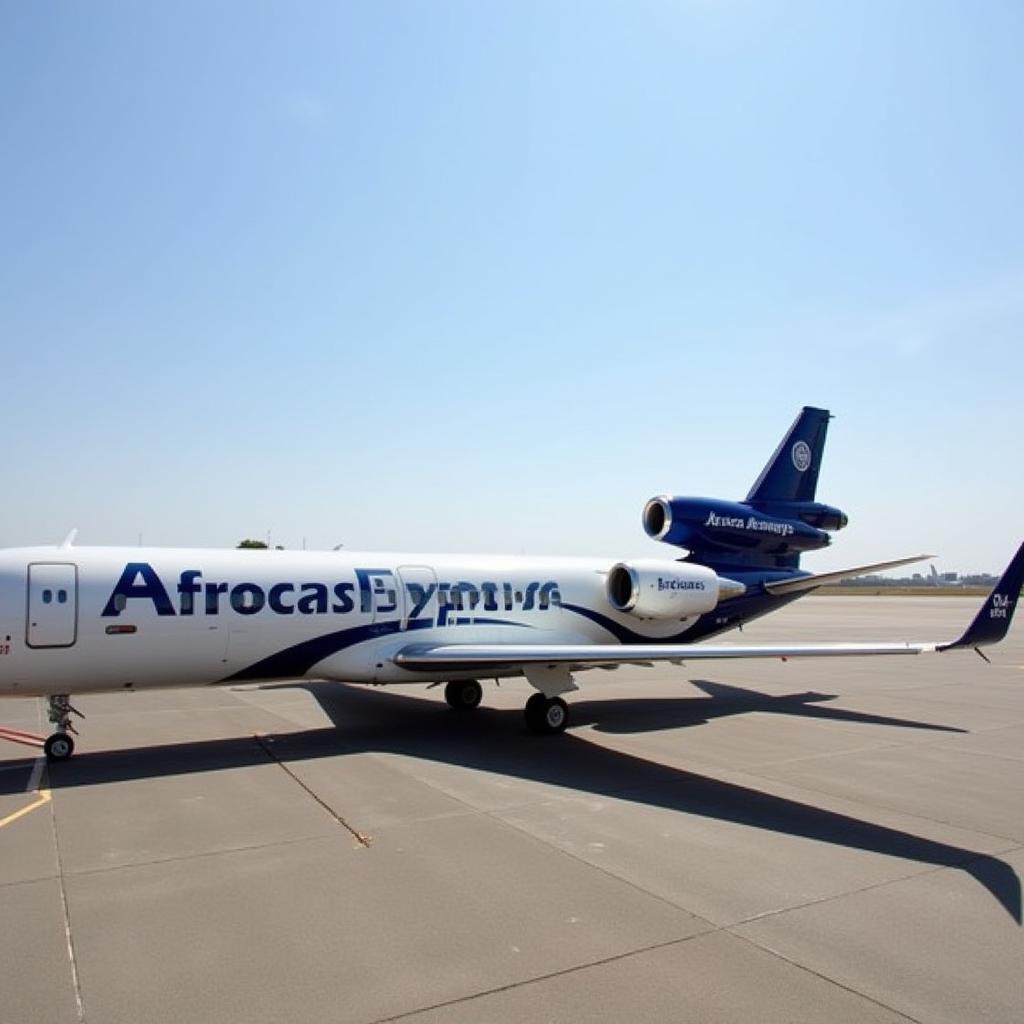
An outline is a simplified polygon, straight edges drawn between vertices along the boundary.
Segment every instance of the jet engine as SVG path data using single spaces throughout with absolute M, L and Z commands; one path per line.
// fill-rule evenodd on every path
M 711 569 L 704 566 L 673 561 L 637 560 L 629 563 L 617 563 L 608 573 L 606 586 L 609 603 L 617 611 L 630 613 L 640 618 L 659 620 L 681 619 L 711 611 L 722 600 L 742 594 L 746 588 L 741 584 L 719 576 Z
M 815 503 L 774 504 L 767 509 L 747 503 L 738 503 L 706 498 L 659 496 L 649 500 L 644 508 L 642 520 L 645 531 L 651 538 L 709 556 L 726 551 L 778 554 L 808 551 L 827 546 L 832 541 L 826 529 L 839 529 L 846 525 L 846 517 L 840 510 Z

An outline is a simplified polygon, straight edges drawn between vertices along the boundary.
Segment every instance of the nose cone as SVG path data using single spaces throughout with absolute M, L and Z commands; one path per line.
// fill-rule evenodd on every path
M 719 602 L 738 597 L 743 595 L 747 589 L 745 585 L 739 582 L 726 577 L 718 576 L 719 592 Z

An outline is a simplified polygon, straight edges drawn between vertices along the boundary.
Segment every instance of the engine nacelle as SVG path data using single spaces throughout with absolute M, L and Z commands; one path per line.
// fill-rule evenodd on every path
M 833 532 L 845 528 L 848 523 L 848 517 L 841 509 L 818 502 L 807 501 L 805 502 L 758 502 L 751 506 L 758 512 L 790 521 L 798 520 L 816 529 Z
M 653 539 L 702 553 L 727 551 L 781 554 L 808 551 L 827 546 L 830 542 L 829 534 L 806 521 L 794 507 L 788 508 L 789 518 L 761 511 L 749 504 L 702 498 L 662 496 L 650 499 L 643 510 L 644 531 Z M 806 502 L 804 506 L 812 517 L 827 510 L 845 518 L 837 509 Z
M 617 612 L 628 612 L 641 618 L 658 620 L 681 619 L 711 611 L 718 603 L 723 589 L 732 597 L 742 592 L 743 587 L 733 581 L 721 580 L 714 571 L 704 566 L 671 561 L 637 560 L 629 563 L 617 563 L 608 573 L 606 586 L 609 603 Z
M 799 510 L 798 515 L 804 522 L 813 527 L 828 531 L 838 531 L 848 526 L 848 517 L 843 511 L 835 507 L 815 502 L 802 504 Z

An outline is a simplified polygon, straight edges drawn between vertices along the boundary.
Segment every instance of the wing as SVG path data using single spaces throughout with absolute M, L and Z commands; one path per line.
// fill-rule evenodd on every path
M 798 577 L 764 584 L 764 589 L 772 594 L 778 595 L 809 590 L 828 584 L 914 563 L 934 557 L 926 554 L 922 554 L 841 570 Z
M 416 644 L 405 647 L 394 655 L 394 662 L 403 668 L 425 670 L 449 669 L 454 670 L 510 668 L 519 665 L 564 665 L 573 669 L 631 664 L 649 665 L 655 662 L 677 662 L 720 659 L 818 657 L 917 654 L 935 651 L 940 645 L 932 643 L 837 644 L 808 645 L 721 645 L 613 644 L 609 645 L 447 644 Z
M 565 645 L 497 644 L 413 644 L 401 649 L 394 657 L 395 664 L 413 670 L 512 668 L 516 666 L 562 666 L 571 670 L 625 664 L 642 664 L 722 659 L 913 655 L 962 648 L 980 648 L 1001 641 L 1008 630 L 1024 578 L 1024 544 L 1022 544 L 1000 580 L 962 636 L 951 642 L 897 643 L 842 643 L 778 645 L 632 644 Z

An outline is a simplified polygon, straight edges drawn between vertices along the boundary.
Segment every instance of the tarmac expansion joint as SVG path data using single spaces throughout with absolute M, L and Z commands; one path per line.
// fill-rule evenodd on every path
M 255 740 L 271 760 L 275 763 L 312 799 L 339 825 L 347 831 L 353 838 L 357 848 L 367 849 L 372 845 L 373 837 L 354 828 L 345 818 L 340 815 L 278 757 L 272 746 L 272 741 L 260 734 L 254 734 Z

